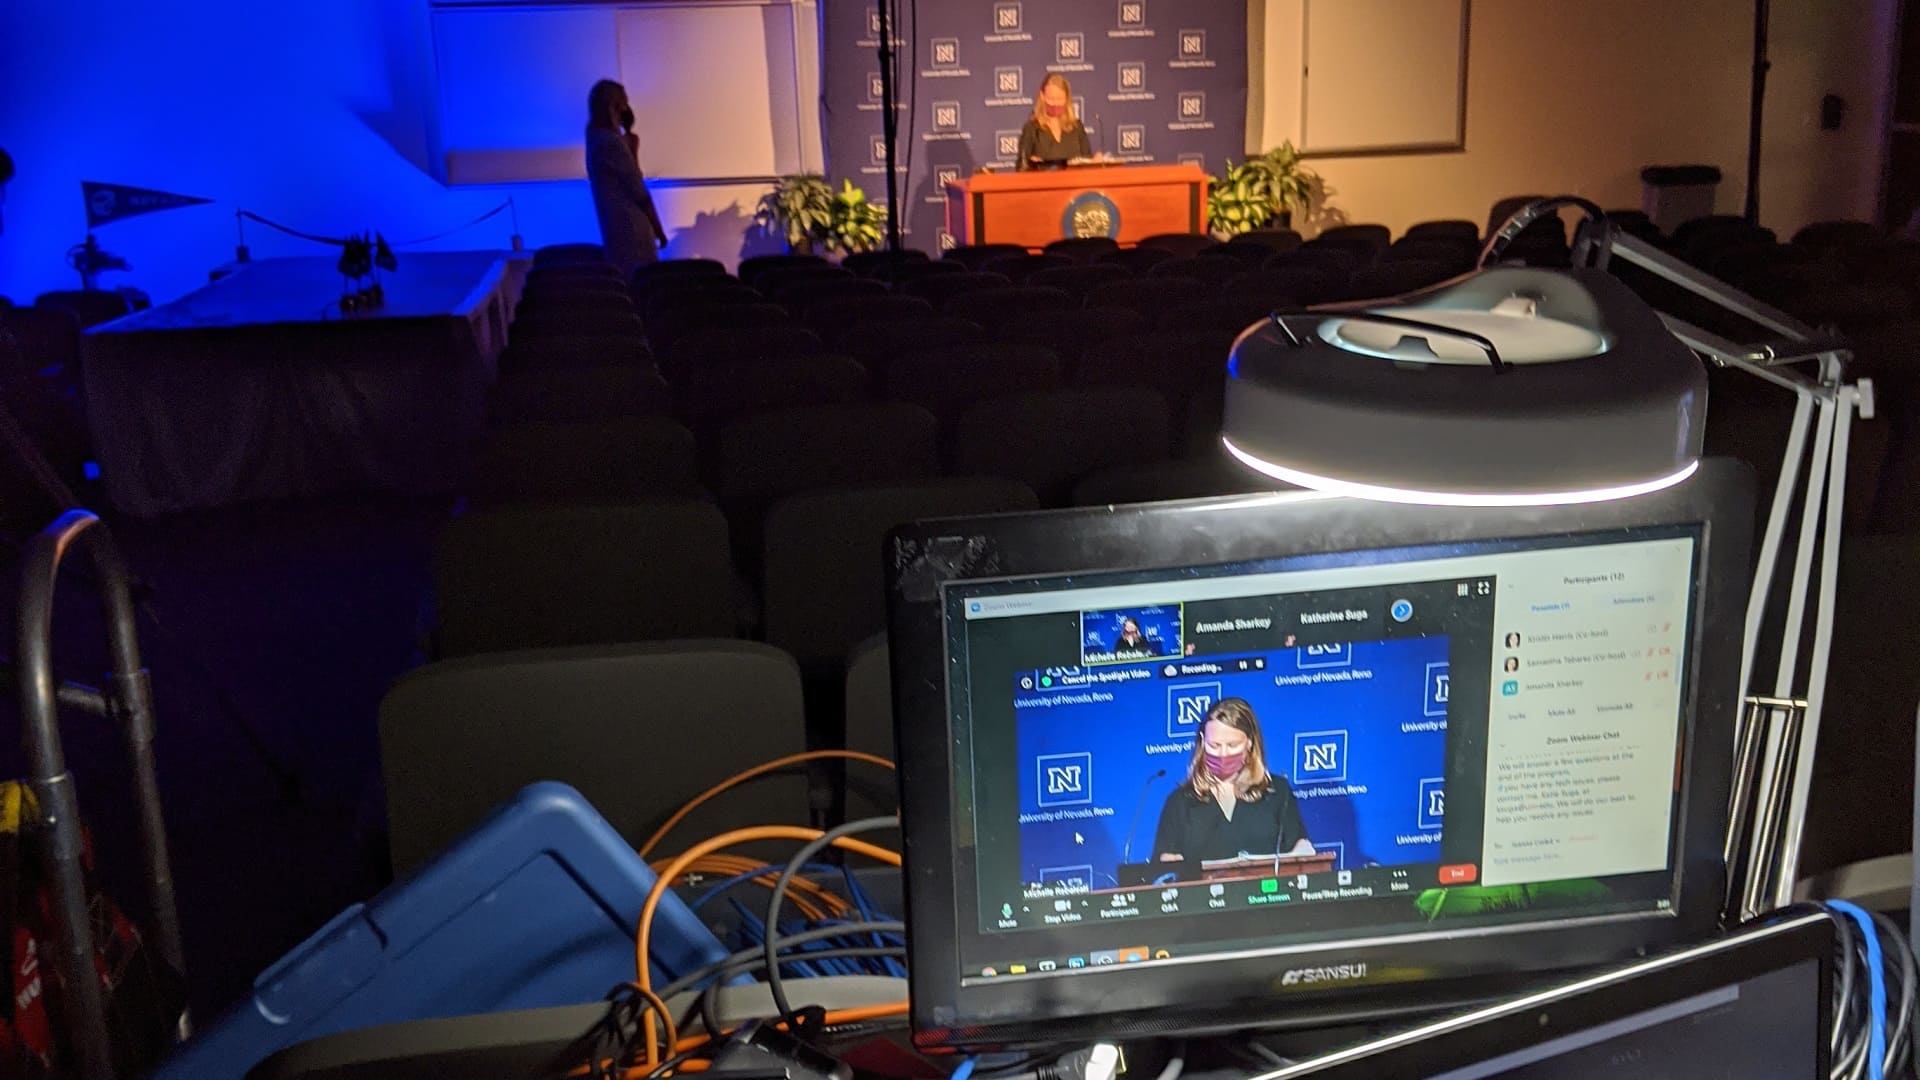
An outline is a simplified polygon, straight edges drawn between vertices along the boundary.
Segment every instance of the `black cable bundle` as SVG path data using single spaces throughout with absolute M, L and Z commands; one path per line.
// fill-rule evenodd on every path
M 1837 925 L 1833 1028 L 1830 1035 L 1831 1080 L 1880 1080 L 1884 1077 L 1920 1076 L 1920 1056 L 1914 1053 L 1915 1007 L 1920 1004 L 1920 968 L 1906 935 L 1887 917 L 1838 900 L 1821 904 Z

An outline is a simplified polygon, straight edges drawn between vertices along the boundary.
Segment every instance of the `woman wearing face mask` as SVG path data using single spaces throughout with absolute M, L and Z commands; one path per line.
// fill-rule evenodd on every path
M 1297 803 L 1284 777 L 1275 777 L 1266 767 L 1262 735 L 1252 707 L 1243 699 L 1225 698 L 1212 705 L 1201 728 L 1186 781 L 1167 798 L 1160 816 L 1153 851 L 1158 862 L 1186 862 L 1195 873 L 1201 861 L 1253 856 L 1312 854 L 1315 849 L 1307 836 Z
M 1073 108 L 1070 84 L 1064 75 L 1053 73 L 1046 77 L 1035 100 L 1034 112 L 1022 130 L 1019 151 L 1019 167 L 1022 171 L 1063 166 L 1071 159 L 1092 157 L 1088 133 Z
M 656 248 L 668 241 L 637 161 L 638 137 L 631 132 L 635 120 L 624 86 L 611 80 L 601 80 L 590 89 L 586 135 L 586 168 L 607 259 L 627 277 L 639 266 L 656 261 Z

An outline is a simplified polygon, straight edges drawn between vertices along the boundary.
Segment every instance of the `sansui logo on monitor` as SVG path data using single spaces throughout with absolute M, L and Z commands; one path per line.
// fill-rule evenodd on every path
M 1287 986 L 1306 985 L 1331 981 L 1349 981 L 1366 979 L 1368 972 L 1368 963 L 1360 962 L 1331 966 L 1291 969 L 1283 973 L 1280 985 Z

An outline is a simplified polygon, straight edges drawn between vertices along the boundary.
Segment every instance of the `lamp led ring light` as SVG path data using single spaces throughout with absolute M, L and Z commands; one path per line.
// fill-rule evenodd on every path
M 1374 500 L 1460 506 L 1513 506 L 1585 503 L 1632 497 L 1681 483 L 1696 469 L 1703 437 L 1706 383 L 1704 366 L 1627 287 L 1602 272 L 1502 268 L 1485 271 L 1382 305 L 1281 313 L 1240 337 L 1229 363 L 1222 438 L 1228 453 L 1255 471 L 1302 487 Z

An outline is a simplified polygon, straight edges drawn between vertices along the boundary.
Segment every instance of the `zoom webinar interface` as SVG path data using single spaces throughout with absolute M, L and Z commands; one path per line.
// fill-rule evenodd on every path
M 964 980 L 1051 977 L 1099 967 L 1281 951 L 1341 937 L 1670 909 L 1675 895 L 1677 782 L 1698 534 L 1675 529 L 1298 558 L 1273 563 L 956 585 L 947 594 L 959 767 L 956 886 Z

